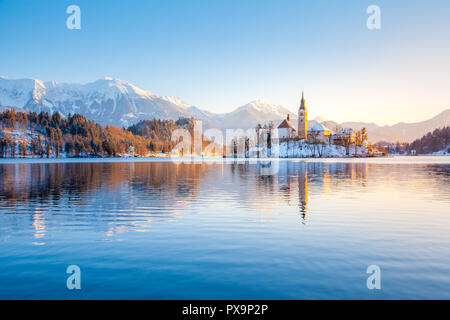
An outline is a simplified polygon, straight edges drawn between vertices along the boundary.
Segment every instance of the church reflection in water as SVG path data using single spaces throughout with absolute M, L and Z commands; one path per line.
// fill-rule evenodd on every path
M 310 194 L 317 195 L 321 195 L 335 192 L 346 185 L 359 188 L 364 188 L 367 186 L 369 167 L 368 163 L 346 163 L 332 162 L 328 163 L 324 162 L 294 161 L 278 161 L 277 170 L 272 176 L 260 178 L 260 181 L 271 185 L 270 191 L 279 201 L 286 200 L 290 206 L 298 197 L 298 207 L 300 216 L 304 222 L 309 211 L 310 201 Z M 265 204 L 271 204 L 266 201 Z
M 304 170 L 300 171 L 297 177 L 298 182 L 299 208 L 302 219 L 304 220 L 306 216 L 308 205 L 308 172 L 306 166 L 304 166 Z

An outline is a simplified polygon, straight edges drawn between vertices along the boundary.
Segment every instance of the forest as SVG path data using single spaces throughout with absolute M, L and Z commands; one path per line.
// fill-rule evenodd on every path
M 171 142 L 171 132 L 177 128 L 192 127 L 193 119 L 180 119 L 176 121 L 166 120 L 151 120 L 141 122 L 126 129 L 113 126 L 101 126 L 79 114 L 69 115 L 64 118 L 57 111 L 51 115 L 45 112 L 38 113 L 32 112 L 17 112 L 13 110 L 7 110 L 0 113 L 0 157 L 34 156 L 47 157 L 71 156 L 76 157 L 92 157 L 115 156 L 126 154 L 148 155 L 152 153 L 169 152 L 176 142 Z
M 428 154 L 444 150 L 444 151 L 449 152 L 450 136 L 450 125 L 445 127 L 436 129 L 432 132 L 430 132 L 422 137 L 423 138 L 418 139 L 407 145 L 406 149 L 410 152 L 411 150 L 415 150 L 416 154 Z
M 143 120 L 129 127 L 127 130 L 137 136 L 141 136 L 147 138 L 149 142 L 148 148 L 153 152 L 161 152 L 166 153 L 170 152 L 177 143 L 178 142 L 171 141 L 171 135 L 174 130 L 181 128 L 187 129 L 193 136 L 194 122 L 194 118 L 181 118 L 176 121 L 155 119 L 149 120 Z

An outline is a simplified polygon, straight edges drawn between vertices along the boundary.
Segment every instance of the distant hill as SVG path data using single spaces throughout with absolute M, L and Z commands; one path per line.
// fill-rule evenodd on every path
M 308 122 L 308 127 L 311 127 L 318 122 L 322 123 L 327 127 L 333 131 L 337 126 L 345 128 L 352 128 L 356 130 L 359 130 L 364 127 L 367 129 L 368 135 L 368 140 L 373 143 L 383 142 L 392 143 L 398 142 L 409 143 L 438 128 L 450 125 L 450 109 L 447 109 L 431 119 L 415 123 L 399 123 L 389 126 L 380 126 L 374 123 L 358 122 L 347 122 L 339 123 L 328 120 L 321 120 L 319 116 L 314 120 Z
M 391 142 L 411 142 L 434 130 L 435 129 L 450 125 L 450 109 L 447 109 L 431 119 L 415 123 L 405 123 L 401 122 L 391 126 L 379 126 L 372 123 L 352 122 L 342 123 L 341 126 L 346 127 L 350 127 L 355 129 L 359 129 L 363 127 L 367 129 L 370 142 L 386 141 Z
M 448 150 L 450 150 L 450 126 L 439 129 L 435 129 L 433 132 L 429 132 L 421 138 L 414 141 L 407 146 L 407 150 L 412 151 L 410 150 L 415 150 L 417 154 L 430 154 L 436 152 L 442 151 L 448 153 Z
M 172 132 L 177 129 L 186 129 L 193 137 L 194 123 L 194 118 L 181 118 L 176 121 L 170 120 L 161 120 L 157 119 L 147 120 L 142 120 L 126 129 L 136 136 L 142 136 L 149 140 L 149 144 L 148 145 L 151 151 L 167 153 L 171 151 L 175 146 L 177 142 L 172 141 Z

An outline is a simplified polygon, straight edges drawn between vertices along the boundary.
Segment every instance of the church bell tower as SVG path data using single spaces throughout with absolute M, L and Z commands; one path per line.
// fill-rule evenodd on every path
M 298 112 L 298 136 L 302 139 L 307 139 L 307 112 L 305 104 L 304 94 L 302 90 L 302 96 L 300 106 Z

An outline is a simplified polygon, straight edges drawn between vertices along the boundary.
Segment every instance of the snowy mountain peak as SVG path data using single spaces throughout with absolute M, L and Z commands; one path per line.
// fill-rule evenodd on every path
M 266 105 L 270 104 L 270 103 L 263 99 L 257 99 L 248 103 L 250 105 Z
M 22 79 L 12 80 L 5 77 L 0 77 L 0 106 L 15 107 L 23 107 L 31 99 L 38 101 L 40 101 L 46 92 L 44 83 L 40 80 L 34 79 Z
M 115 78 L 105 77 L 96 81 L 84 84 L 59 83 L 54 81 L 44 82 L 38 79 L 21 79 L 13 80 L 5 78 L 0 78 L 0 107 L 14 107 L 36 112 L 45 111 L 51 113 L 57 111 L 64 115 L 71 113 L 79 113 L 102 124 L 110 124 L 122 126 L 126 126 L 143 119 L 159 118 L 164 119 L 177 119 L 180 115 L 187 116 L 187 112 L 172 102 L 161 99 L 149 91 L 144 90 L 128 82 Z
M 274 118 L 285 118 L 287 114 L 295 115 L 292 112 L 280 105 L 273 104 L 266 101 L 262 99 L 258 99 L 251 102 L 241 107 L 234 111 L 235 113 L 240 112 L 244 110 L 246 110 L 249 112 L 257 112 L 265 114 L 269 114 L 273 115 Z
M 164 96 L 160 98 L 166 101 L 170 102 L 184 109 L 191 107 L 191 104 L 188 103 L 182 100 L 178 97 L 174 96 Z
M 213 122 L 214 122 L 214 118 L 216 118 L 220 115 L 215 114 L 205 110 L 203 110 L 195 106 L 191 106 L 185 110 L 190 113 L 192 116 L 200 120 L 209 120 Z
M 323 123 L 329 120 L 321 116 L 318 116 L 312 120 L 316 121 L 318 123 Z
M 117 78 L 104 77 L 94 82 L 85 84 L 84 88 L 87 93 L 92 94 L 93 92 L 98 93 L 103 93 L 105 97 L 113 98 L 119 95 L 128 95 L 133 97 L 146 98 L 154 98 L 155 96 L 152 92 L 141 89 L 131 83 L 122 80 Z

